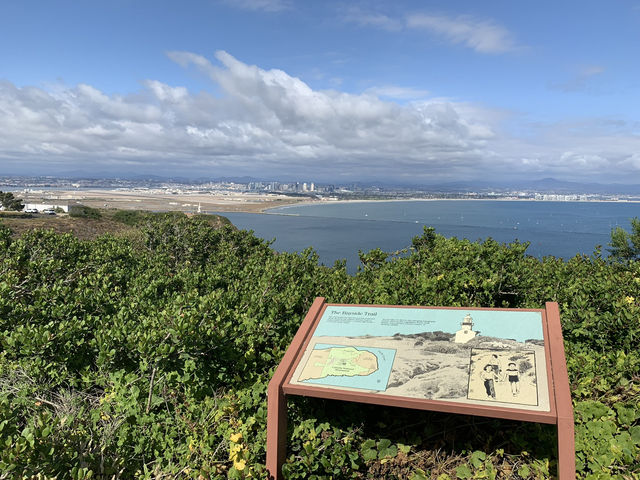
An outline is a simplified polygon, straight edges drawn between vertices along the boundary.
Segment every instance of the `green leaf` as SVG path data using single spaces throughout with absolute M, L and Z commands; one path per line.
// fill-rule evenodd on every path
M 519 467 L 518 471 L 517 471 L 519 476 L 523 478 L 528 478 L 531 473 L 531 471 L 528 465 L 524 464 Z
M 622 405 L 617 404 L 614 406 L 617 412 L 619 421 L 623 425 L 630 425 L 640 416 L 640 412 L 636 408 L 632 408 L 626 407 Z
M 410 452 L 412 446 L 399 443 L 397 445 L 398 450 L 406 455 L 407 454 Z
M 375 449 L 376 443 L 373 439 L 368 439 L 363 443 L 361 448 L 361 452 L 363 459 L 367 462 L 374 460 L 378 458 L 378 452 L 376 448 Z
M 427 476 L 427 472 L 421 469 L 417 469 L 410 475 L 409 480 L 429 480 L 429 477 Z
M 391 441 L 387 439 L 381 439 L 378 443 L 378 458 L 381 459 L 388 458 L 392 458 L 396 456 L 398 452 L 397 446 L 391 444 Z
M 486 455 L 484 452 L 480 451 L 474 451 L 471 455 L 470 459 L 470 463 L 476 468 L 478 468 L 482 466 L 485 459 L 486 459 Z
M 456 469 L 456 474 L 457 478 L 464 480 L 464 479 L 468 479 L 472 478 L 473 475 L 471 469 L 466 465 L 459 465 Z

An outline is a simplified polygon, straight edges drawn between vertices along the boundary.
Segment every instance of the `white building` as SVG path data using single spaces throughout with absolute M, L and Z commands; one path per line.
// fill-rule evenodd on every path
M 69 205 L 49 204 L 33 204 L 27 203 L 29 204 L 25 204 L 24 210 L 30 210 L 34 209 L 40 212 L 47 209 L 54 210 L 59 209 L 63 210 L 67 214 L 69 210 Z
M 477 335 L 477 332 L 472 330 L 473 324 L 472 317 L 468 313 L 464 318 L 461 324 L 461 329 L 456 332 L 454 342 L 457 343 L 466 343 Z

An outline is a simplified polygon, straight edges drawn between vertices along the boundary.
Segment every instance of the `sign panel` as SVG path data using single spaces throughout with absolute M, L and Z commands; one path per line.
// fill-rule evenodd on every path
M 267 468 L 269 480 L 280 480 L 286 453 L 287 419 L 287 395 L 298 395 L 407 408 L 556 424 L 558 433 L 558 479 L 563 480 L 575 479 L 574 424 L 558 304 L 549 302 L 542 310 L 442 307 L 419 307 L 327 304 L 320 296 L 314 302 L 269 383 L 267 423 Z
M 291 385 L 310 386 L 408 398 L 433 400 L 546 412 L 550 411 L 543 319 L 540 311 L 454 309 L 327 305 L 289 381 Z

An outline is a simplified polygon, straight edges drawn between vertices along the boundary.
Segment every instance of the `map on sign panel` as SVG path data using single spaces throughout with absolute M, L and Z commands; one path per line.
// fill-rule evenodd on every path
M 349 390 L 404 397 L 458 402 L 544 411 L 550 411 L 542 319 L 541 313 L 528 311 L 438 309 L 413 308 L 337 306 L 328 305 L 292 377 L 290 384 Z
M 324 385 L 332 385 L 373 390 L 384 391 L 391 371 L 396 351 L 392 349 L 361 347 L 317 343 L 311 351 L 303 368 L 298 378 L 299 381 Z

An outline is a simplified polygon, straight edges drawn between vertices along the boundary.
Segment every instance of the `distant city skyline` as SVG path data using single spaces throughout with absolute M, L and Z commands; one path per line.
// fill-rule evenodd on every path
M 640 184 L 640 65 L 636 59 L 640 46 L 640 1 L 494 2 L 342 1 L 308 2 L 289 0 L 197 0 L 184 4 L 147 0 L 100 3 L 25 0 L 0 4 L 0 175 L 150 175 L 195 177 L 247 176 L 288 180 L 307 178 L 317 182 L 382 181 L 425 184 L 463 180 L 521 181 L 550 176 L 564 181 Z
M 18 176 L 0 175 L 0 190 L 31 192 L 68 189 L 80 191 L 115 188 L 122 191 L 163 191 L 167 193 L 229 192 L 272 193 L 323 198 L 336 197 L 353 200 L 367 198 L 387 199 L 428 198 L 467 198 L 557 201 L 640 201 L 640 184 L 615 184 L 565 182 L 550 178 L 513 183 L 492 181 L 454 182 L 435 184 L 402 184 L 390 182 L 368 182 L 358 181 L 339 183 L 317 183 L 310 179 L 294 181 L 246 177 L 196 178 L 148 176 L 116 177 L 102 177 Z

